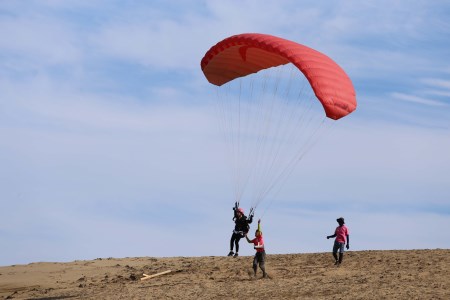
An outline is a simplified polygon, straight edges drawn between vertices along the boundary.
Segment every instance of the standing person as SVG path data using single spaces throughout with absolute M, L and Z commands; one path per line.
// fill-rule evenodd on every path
M 252 223 L 253 219 L 253 214 L 250 214 L 250 217 L 248 218 L 245 216 L 243 208 L 239 208 L 237 202 L 235 203 L 233 220 L 235 223 L 235 227 L 232 235 L 230 241 L 230 251 L 228 256 L 238 257 L 239 247 L 239 242 L 241 238 L 245 236 L 248 232 L 250 228 L 250 224 Z M 235 246 L 236 253 L 233 252 L 233 246 Z
M 333 248 L 333 256 L 335 259 L 335 265 L 337 265 L 341 264 L 343 259 L 344 249 L 345 243 L 347 251 L 349 248 L 349 231 L 346 225 L 345 224 L 344 219 L 345 218 L 341 217 L 336 220 L 338 222 L 339 226 L 335 229 L 335 233 L 333 235 L 327 236 L 327 239 L 336 237 Z M 338 259 L 337 252 L 339 249 L 339 257 Z
M 260 224 L 260 220 L 258 220 L 258 228 L 255 232 L 255 237 L 252 241 L 248 238 L 247 233 L 245 236 L 248 243 L 252 243 L 254 244 L 254 248 L 256 251 L 253 261 L 254 278 L 255 276 L 256 278 L 257 268 L 258 264 L 263 273 L 263 278 L 267 278 L 267 274 L 265 270 L 265 257 L 266 255 L 264 245 L 263 237 Z

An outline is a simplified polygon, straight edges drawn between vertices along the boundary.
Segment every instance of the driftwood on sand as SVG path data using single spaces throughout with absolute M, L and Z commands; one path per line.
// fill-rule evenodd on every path
M 155 274 L 151 275 L 148 275 L 144 273 L 142 278 L 140 279 L 141 281 L 149 279 L 163 275 L 172 272 L 171 270 L 169 270 Z

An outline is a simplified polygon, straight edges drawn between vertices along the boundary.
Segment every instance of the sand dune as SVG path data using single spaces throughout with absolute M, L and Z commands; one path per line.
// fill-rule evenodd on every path
M 252 278 L 252 257 L 190 257 L 156 258 L 147 257 L 118 259 L 112 258 L 64 263 L 56 263 L 46 262 L 0 267 L 0 299 L 450 299 L 450 250 L 410 250 L 406 251 L 369 251 L 347 252 L 342 265 L 335 267 L 330 253 L 268 255 L 266 266 L 270 278 L 262 279 L 260 271 L 256 279 Z M 150 275 L 167 270 L 173 270 L 168 274 L 142 281 L 142 273 Z

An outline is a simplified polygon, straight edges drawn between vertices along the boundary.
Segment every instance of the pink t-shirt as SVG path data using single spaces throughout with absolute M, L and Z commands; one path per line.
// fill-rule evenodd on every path
M 250 242 L 254 243 L 255 246 L 264 246 L 264 243 L 263 238 L 264 237 L 260 236 L 255 238 Z M 262 252 L 264 251 L 264 247 L 260 248 L 258 248 L 257 247 L 256 252 Z
M 338 242 L 342 243 L 346 243 L 346 236 L 349 235 L 349 231 L 345 224 L 342 226 L 338 226 L 335 231 L 336 237 L 335 241 Z

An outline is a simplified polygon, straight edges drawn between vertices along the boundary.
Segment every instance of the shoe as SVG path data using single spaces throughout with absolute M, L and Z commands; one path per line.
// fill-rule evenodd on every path
M 227 256 L 233 256 L 234 252 L 232 251 L 231 250 Z
M 237 252 L 236 254 L 235 252 L 234 257 L 238 257 L 239 256 Z
M 268 278 L 268 277 L 267 273 L 263 273 L 263 278 Z
M 337 259 L 334 264 L 337 265 L 339 264 L 339 261 Z

